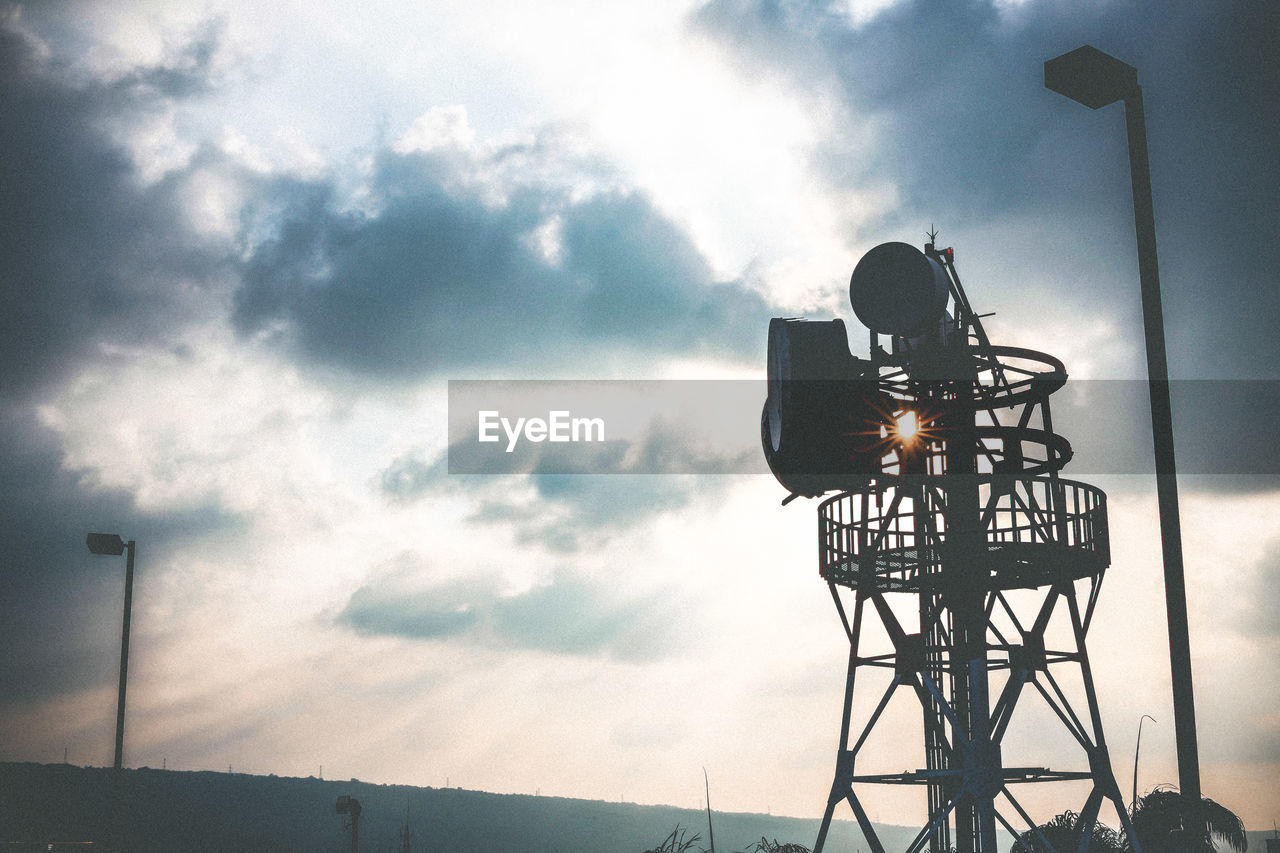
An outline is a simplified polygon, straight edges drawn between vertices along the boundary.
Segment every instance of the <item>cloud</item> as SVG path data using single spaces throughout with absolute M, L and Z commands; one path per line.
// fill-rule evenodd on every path
M 387 498 L 395 502 L 408 502 L 424 494 L 447 475 L 447 453 L 443 453 L 436 457 L 434 461 L 429 462 L 416 453 L 410 452 L 397 457 L 379 474 L 379 487 L 382 494 Z
M 458 582 L 410 592 L 385 585 L 391 578 L 361 587 L 351 596 L 339 619 L 363 633 L 409 637 L 415 639 L 434 639 L 455 636 L 474 628 L 489 604 L 490 588 L 475 581 Z
M 583 163 L 576 188 L 548 175 L 565 167 L 553 139 L 492 149 L 429 145 L 377 154 L 360 209 L 347 208 L 332 181 L 278 180 L 262 190 L 273 213 L 269 236 L 256 245 L 244 265 L 243 284 L 236 298 L 235 322 L 241 333 L 277 340 L 304 362 L 343 369 L 368 378 L 401 379 L 481 368 L 519 373 L 565 370 L 593 373 L 597 357 L 620 349 L 669 356 L 700 353 L 742 355 L 752 350 L 770 311 L 762 298 L 740 282 L 716 280 L 689 237 L 639 192 L 622 188 L 591 190 L 594 165 Z M 518 180 L 505 174 L 512 158 L 531 165 Z
M 1162 81 L 1176 68 L 1183 76 L 1200 75 L 1196 98 L 1215 97 L 1211 87 L 1237 85 L 1233 77 L 1195 70 L 1206 51 L 1201 36 L 1235 27 L 1230 15 L 1183 4 L 1184 15 L 1154 15 L 1156 4 L 1117 9 L 1042 2 L 1020 12 L 985 0 L 946 4 L 916 0 L 898 3 L 867 22 L 857 23 L 827 3 L 768 0 L 713 0 L 695 11 L 690 24 L 698 31 L 731 47 L 738 55 L 802 82 L 806 76 L 837 91 L 849 131 L 841 139 L 865 141 L 868 126 L 876 144 L 860 149 L 861 158 L 830 163 L 829 179 L 862 182 L 873 176 L 890 177 L 899 188 L 904 208 L 933 204 L 939 217 L 978 212 L 987 217 L 1013 206 L 1024 212 L 1048 207 L 1064 211 L 1092 187 L 1107 187 L 1107 195 L 1087 201 L 1127 199 L 1128 181 L 1105 181 L 1100 167 L 1123 178 L 1124 160 L 1103 165 L 1082 156 L 1101 143 L 1123 156 L 1123 134 L 1091 135 L 1075 127 L 1064 138 L 1060 116 L 1066 101 L 1044 89 L 1040 66 L 1045 60 L 1081 43 L 1095 42 L 1141 68 L 1143 82 Z M 1063 155 L 1045 146 L 1067 141 L 1068 162 L 1054 161 Z M 1258 48 L 1246 51 L 1244 63 L 1266 61 Z M 1171 132 L 1185 135 L 1186 130 L 1165 118 Z
M 906 0 L 865 21 L 855 21 L 826 3 L 771 0 L 711 0 L 690 15 L 690 27 L 728 50 L 746 70 L 784 76 L 800 91 L 823 90 L 837 103 L 837 131 L 812 157 L 831 188 L 868 188 L 889 181 L 895 200 L 849 228 L 870 243 L 919 237 L 931 222 L 958 251 L 959 266 L 978 311 L 997 310 L 998 342 L 1045 348 L 1047 338 L 1070 350 L 1069 371 L 1092 379 L 1145 375 L 1125 130 L 1119 105 L 1092 112 L 1042 87 L 1042 62 L 1088 42 L 1137 66 L 1144 92 L 1160 257 L 1161 284 L 1180 470 L 1209 475 L 1188 480 L 1188 489 L 1222 492 L 1257 492 L 1277 489 L 1271 453 L 1264 424 L 1275 421 L 1280 340 L 1270 327 L 1280 308 L 1272 271 L 1280 266 L 1280 243 L 1257 236 L 1280 232 L 1275 196 L 1280 180 L 1274 140 L 1280 135 L 1279 12 L 1263 4 L 1237 2 L 1211 8 L 1197 4 L 938 3 Z M 1069 471 L 1149 470 L 1151 454 L 1145 389 L 1127 383 L 1125 406 L 1081 411 L 1093 418 L 1072 428 L 1069 416 L 1057 425 L 1080 452 Z M 1104 317 L 1111 340 L 1084 341 L 1081 332 Z
M 128 153 L 109 139 L 99 127 L 109 115 L 151 110 L 168 92 L 191 89 L 201 70 L 200 65 L 166 77 L 159 68 L 113 82 L 66 83 L 40 61 L 31 41 L 19 33 L 0 26 L 0 102 L 7 117 L 0 134 L 0 285 L 6 308 L 0 315 L 0 357 L 6 365 L 0 392 L 6 398 L 25 397 L 67 375 L 78 359 L 88 356 L 104 343 L 164 340 L 176 320 L 202 311 L 202 292 L 218 284 L 226 252 L 183 226 L 187 218 L 184 174 L 174 174 L 152 185 L 143 185 Z
M 494 573 L 482 573 L 448 581 L 432 581 L 431 570 L 409 555 L 355 591 L 336 619 L 360 633 L 423 640 L 461 639 L 502 648 L 523 648 L 559 654 L 601 656 L 637 663 L 667 656 L 679 647 L 676 637 L 682 602 L 670 590 L 628 595 L 601 579 L 561 569 L 548 581 L 514 593 L 502 593 L 502 580 Z
M 1137 302 L 1114 284 L 1136 278 L 1125 134 L 1118 106 L 1091 113 L 1042 87 L 1042 62 L 1087 42 L 1138 67 L 1145 96 L 1171 365 L 1174 377 L 1273 377 L 1280 350 L 1265 320 L 1280 311 L 1280 294 L 1268 276 L 1280 261 L 1280 246 L 1260 237 L 1280 228 L 1274 201 L 1280 170 L 1274 142 L 1280 130 L 1280 73 L 1275 62 L 1278 11 L 1265 4 L 1238 2 L 1211 7 L 1193 3 L 1105 5 L 901 2 L 866 22 L 855 23 L 826 3 L 767 0 L 712 0 L 690 16 L 693 29 L 727 47 L 743 65 L 787 76 L 795 86 L 833 91 L 844 121 L 826 149 L 814 153 L 832 187 L 865 187 L 891 181 L 897 201 L 864 221 L 859 232 L 875 242 L 921 233 L 930 222 L 939 224 L 944 240 L 1009 236 L 1011 222 L 1027 223 L 1017 242 L 992 242 L 991 268 L 1015 281 L 1023 300 L 1044 305 L 1080 296 L 1137 320 Z
M 175 543 L 237 526 L 239 520 L 210 501 L 172 510 L 140 510 L 129 493 L 99 485 L 91 471 L 69 467 L 58 435 L 37 417 L 33 407 L 87 362 L 145 341 L 163 348 L 183 324 L 207 314 L 206 299 L 220 287 L 225 249 L 186 228 L 188 195 L 184 171 L 150 184 L 142 180 L 131 156 L 102 129 L 111 117 L 147 114 L 171 97 L 200 92 L 217 39 L 211 31 L 192 43 L 177 66 L 153 66 L 113 81 L 73 81 L 65 69 L 47 60 L 38 43 L 15 29 L 12 16 L 0 32 L 0 204 L 0 358 L 6 366 L 0 381 L 0 467 L 6 472 L 0 494 L 0 531 L 7 543 L 0 561 L 0 609 L 5 613 L 0 642 L 22 653 L 6 655 L 0 670 L 6 701 L 43 698 L 70 687 L 109 683 L 116 677 L 110 647 L 117 639 L 119 611 L 108 603 L 121 592 L 120 573 L 110 561 L 88 557 L 83 542 L 89 530 L 117 531 L 142 543 L 148 561 L 162 557 Z
M 1231 608 L 1220 614 L 1225 617 L 1217 628 L 1274 648 L 1280 644 L 1280 608 L 1276 607 L 1280 599 L 1280 540 L 1271 540 L 1255 565 L 1233 565 L 1229 584 L 1238 588 L 1241 594 L 1236 596 Z
M 478 453 L 475 441 L 462 438 L 435 457 L 417 449 L 394 458 L 377 478 L 377 489 L 391 503 L 403 505 L 434 496 L 463 493 L 477 502 L 469 520 L 483 525 L 512 526 L 518 541 L 543 545 L 561 553 L 579 552 L 662 515 L 684 509 L 698 496 L 724 492 L 737 478 L 705 475 L 763 473 L 765 469 L 755 445 L 746 449 L 709 447 L 693 442 L 681 431 L 662 421 L 654 421 L 636 438 L 567 445 L 525 443 L 516 454 Z
M 389 381 L 476 370 L 593 372 L 631 363 L 633 354 L 740 356 L 754 352 L 759 329 L 772 313 L 764 300 L 741 280 L 718 280 L 686 232 L 565 127 L 552 123 L 523 140 L 478 144 L 461 108 L 433 110 L 400 141 L 377 149 L 364 176 L 344 167 L 311 179 L 269 170 L 262 158 L 237 143 L 185 145 L 173 137 L 173 107 L 208 94 L 214 85 L 221 27 L 215 23 L 201 28 L 167 64 L 138 68 L 108 80 L 64 80 L 53 63 L 40 60 L 29 38 L 6 28 L 0 54 L 6 74 L 0 93 L 10 119 L 0 137 L 6 167 L 0 173 L 6 214 L 0 275 L 14 307 L 0 319 L 0 353 L 10 365 L 0 389 L 23 393 L 64 377 L 102 344 L 124 340 L 163 343 L 185 322 L 222 311 L 228 291 L 234 290 L 233 322 L 240 333 L 273 342 L 303 363 Z
M 244 521 L 210 503 L 174 511 L 140 511 L 127 492 L 96 488 L 86 472 L 66 469 L 57 437 L 40 424 L 9 412 L 0 421 L 0 461 L 6 473 L 0 493 L 0 533 L 6 546 L 0 559 L 0 611 L 7 615 L 0 622 L 0 643 L 15 652 L 0 659 L 0 678 L 5 702 L 39 701 L 71 688 L 108 685 L 114 682 L 123 581 L 123 562 L 118 558 L 89 556 L 83 538 L 90 531 L 115 532 L 139 542 L 140 577 L 147 576 L 146 566 L 161 565 L 171 550 L 204 537 L 237 529 Z
M 842 139 L 865 142 L 869 127 L 875 144 L 849 148 L 833 147 L 826 153 L 829 179 L 859 183 L 888 177 L 898 186 L 903 207 L 934 204 L 939 218 L 954 210 L 992 209 L 996 204 L 1040 204 L 1043 200 L 1020 191 L 1034 162 L 1035 146 L 1047 109 L 1039 77 L 1022 69 L 1038 70 L 1036 39 L 987 2 L 952 4 L 908 2 L 898 4 L 865 23 L 857 24 L 829 4 L 764 0 L 714 0 L 697 11 L 691 21 L 699 31 L 728 44 L 741 54 L 799 82 L 807 76 L 837 92 L 849 131 Z M 1036 34 L 1069 22 L 1067 15 L 1046 7 L 1034 18 Z M 887 210 L 875 226 L 894 219 Z M 1075 19 L 1088 18 L 1088 11 L 1074 10 Z
M 688 237 L 641 193 L 626 189 L 600 160 L 578 155 L 556 127 L 522 143 L 480 147 L 453 116 L 444 139 L 427 144 L 428 122 L 397 148 L 376 155 L 360 200 L 344 194 L 349 177 L 309 180 L 270 170 L 233 146 L 179 144 L 171 126 L 174 110 L 216 90 L 221 28 L 215 23 L 200 29 L 165 61 L 102 77 L 60 64 L 10 20 L 0 30 L 0 200 L 0 287 L 7 310 L 0 312 L 0 462 L 7 474 L 0 496 L 0 525 L 9 543 L 0 565 L 7 615 L 0 638 L 15 650 L 0 670 L 9 700 L 45 698 L 69 687 L 111 683 L 119 609 L 102 604 L 119 593 L 119 574 L 84 553 L 83 536 L 90 529 L 116 530 L 141 542 L 146 564 L 159 565 L 172 548 L 250 524 L 224 505 L 218 456 L 230 446 L 199 447 L 208 431 L 195 430 L 173 445 L 184 405 L 171 398 L 165 418 L 113 420 L 118 409 L 102 404 L 103 428 L 126 454 L 134 427 L 156 456 L 160 503 L 139 504 L 141 460 L 117 463 L 111 475 L 69 458 L 68 435 L 35 414 L 53 398 L 79 406 L 73 384 L 133 377 L 145 391 L 146 354 L 169 353 L 179 364 L 227 344 L 223 337 L 188 333 L 197 323 L 217 328 L 230 304 L 241 333 L 261 336 L 304 363 L 338 368 L 378 380 L 413 378 L 434 371 L 523 364 L 533 356 L 577 366 L 615 346 L 645 351 L 741 353 L 754 346 L 769 311 L 743 283 L 716 281 Z M 541 488 L 561 495 L 548 503 L 600 530 L 684 501 L 680 488 L 654 482 L 613 502 L 607 492 L 543 483 Z M 419 460 L 406 458 L 403 469 L 383 475 L 383 493 L 410 501 L 423 487 Z M 534 645 L 526 605 L 508 601 L 499 622 Z M 543 519 L 521 535 L 577 548 L 581 541 Z M 568 582 L 540 595 L 538 607 L 553 607 L 588 593 Z M 518 514 L 522 507 L 507 501 L 488 507 Z M 608 633 L 592 622 L 575 636 Z M 166 451 L 188 451 L 182 461 L 161 458 Z

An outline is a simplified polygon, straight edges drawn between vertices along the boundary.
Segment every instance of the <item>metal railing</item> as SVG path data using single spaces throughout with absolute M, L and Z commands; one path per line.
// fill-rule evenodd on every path
M 994 476 L 962 478 L 923 478 L 915 484 L 843 493 L 823 502 L 819 508 L 819 564 L 822 577 L 850 587 L 869 582 L 890 589 L 915 590 L 933 582 L 947 544 L 947 491 L 956 488 L 977 488 L 987 553 L 979 556 L 990 563 L 991 587 L 1038 586 L 1066 578 L 1084 577 L 1103 569 L 1110 562 L 1105 493 L 1090 485 L 1061 478 Z

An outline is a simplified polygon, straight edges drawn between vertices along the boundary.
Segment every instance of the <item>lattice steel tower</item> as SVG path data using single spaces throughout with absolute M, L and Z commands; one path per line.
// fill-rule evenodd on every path
M 1043 352 L 991 344 L 959 281 L 952 250 L 887 242 L 869 251 L 854 269 L 849 293 L 856 316 L 870 329 L 870 358 L 852 356 L 843 321 L 772 320 L 769 332 L 769 392 L 762 418 L 762 443 L 771 469 L 793 498 L 839 491 L 818 506 L 819 573 L 828 585 L 850 647 L 836 770 L 814 853 L 821 853 L 836 806 L 847 801 L 873 853 L 885 853 L 859 794 L 868 785 L 912 785 L 922 787 L 929 817 L 907 851 L 998 853 L 997 826 L 1016 836 L 1052 816 L 1031 817 L 1013 789 L 1023 783 L 1090 782 L 1084 802 L 1063 804 L 1079 810 L 1086 848 L 1103 799 L 1111 801 L 1124 828 L 1133 836 L 1108 757 L 1085 641 L 1110 555 L 1105 496 L 1099 489 L 1058 475 L 1073 455 L 1068 441 L 1053 430 L 1049 398 L 1068 378 L 1061 362 Z M 886 709 L 901 689 L 915 697 L 913 715 L 922 722 L 923 750 L 916 749 L 917 770 L 867 768 L 864 747 L 888 718 Z M 1022 765 L 1001 750 L 1011 722 L 1030 697 L 1048 704 L 1050 725 L 1038 724 L 1034 736 L 1077 743 L 1079 756 L 1072 770 Z M 855 696 L 871 709 L 855 714 Z

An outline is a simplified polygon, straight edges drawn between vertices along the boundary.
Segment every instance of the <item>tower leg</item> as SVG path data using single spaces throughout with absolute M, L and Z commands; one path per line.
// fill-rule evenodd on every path
M 848 748 L 852 719 L 852 708 L 858 658 L 858 652 L 865 598 L 860 591 L 855 597 L 853 621 L 851 626 L 847 621 L 839 595 L 832 584 L 831 593 L 847 629 L 850 644 L 841 728 L 835 773 L 827 805 L 814 848 L 814 853 L 822 853 L 836 804 L 852 795 L 853 755 Z
M 1085 640 L 1098 589 L 1098 576 L 1088 576 L 1089 590 L 1076 589 L 1084 579 L 1055 578 L 1033 609 L 995 583 L 1004 579 L 987 573 L 986 544 L 974 531 L 953 526 L 934 532 L 931 520 L 940 505 L 953 512 L 982 495 L 923 489 L 912 502 L 938 501 L 923 513 L 898 494 L 889 496 L 879 516 L 854 516 L 879 523 L 886 532 L 868 531 L 863 548 L 894 547 L 883 560 L 959 567 L 947 577 L 909 584 L 890 574 L 845 576 L 857 602 L 850 612 L 832 583 L 832 593 L 850 644 L 836 767 L 813 853 L 824 853 L 837 804 L 847 801 L 872 852 L 884 850 L 862 802 L 866 785 L 913 785 L 928 797 L 928 814 L 907 853 L 944 850 L 939 839 L 954 838 L 956 853 L 1000 853 L 998 826 L 1014 834 L 1033 829 L 1049 816 L 1032 817 L 1015 801 L 1011 783 L 1090 780 L 1093 784 L 1082 812 L 1092 828 L 1103 802 L 1112 802 L 1125 829 L 1130 823 L 1109 763 Z M 1089 769 L 1004 768 L 1001 745 L 1022 696 L 1041 695 L 1079 746 Z M 860 757 L 887 706 L 900 687 L 914 688 L 924 728 L 923 767 L 886 773 L 867 768 L 868 760 Z M 868 673 L 859 680 L 858 669 L 895 673 L 869 718 L 853 718 L 854 689 L 866 689 Z M 1019 494 L 1019 510 L 1038 524 L 1037 535 L 1050 535 L 1035 493 Z M 876 649 L 860 648 L 864 615 L 874 616 L 893 646 L 889 654 L 879 648 L 880 629 L 872 625 L 868 640 L 876 639 Z M 1082 681 L 1084 704 L 1068 698 L 1056 676 L 1060 671 Z M 1047 629 L 1062 619 L 1068 631 L 1061 644 L 1046 650 Z M 909 516 L 914 523 L 894 541 L 887 536 L 899 519 Z M 867 566 L 881 558 L 875 551 L 859 550 L 855 554 Z M 903 619 L 908 599 L 915 612 Z M 945 546 L 922 547 L 931 538 Z M 1004 681 L 996 697 L 990 693 Z

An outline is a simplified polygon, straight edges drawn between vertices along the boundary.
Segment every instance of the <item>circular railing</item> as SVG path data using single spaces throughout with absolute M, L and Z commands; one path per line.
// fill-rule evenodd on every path
M 969 387 L 962 393 L 980 407 L 1011 407 L 1043 399 L 1062 388 L 1067 379 L 1065 367 L 1059 359 L 1046 353 L 1021 347 L 989 345 L 982 350 L 969 353 L 975 378 L 972 382 L 957 383 L 953 380 L 932 380 L 952 394 L 963 385 Z M 886 391 L 901 399 L 914 397 L 913 386 L 932 381 L 915 376 L 910 368 L 902 367 L 879 376 L 879 380 Z
M 965 584 L 982 583 L 985 590 L 1036 587 L 1098 574 L 1110 560 L 1105 493 L 1081 482 L 1049 477 L 922 477 L 912 484 L 845 492 L 823 502 L 819 508 L 820 574 L 828 581 L 853 588 L 869 584 L 878 589 L 901 591 L 940 590 L 963 577 Z M 948 535 L 947 503 L 958 488 L 976 492 L 978 515 L 974 536 Z

